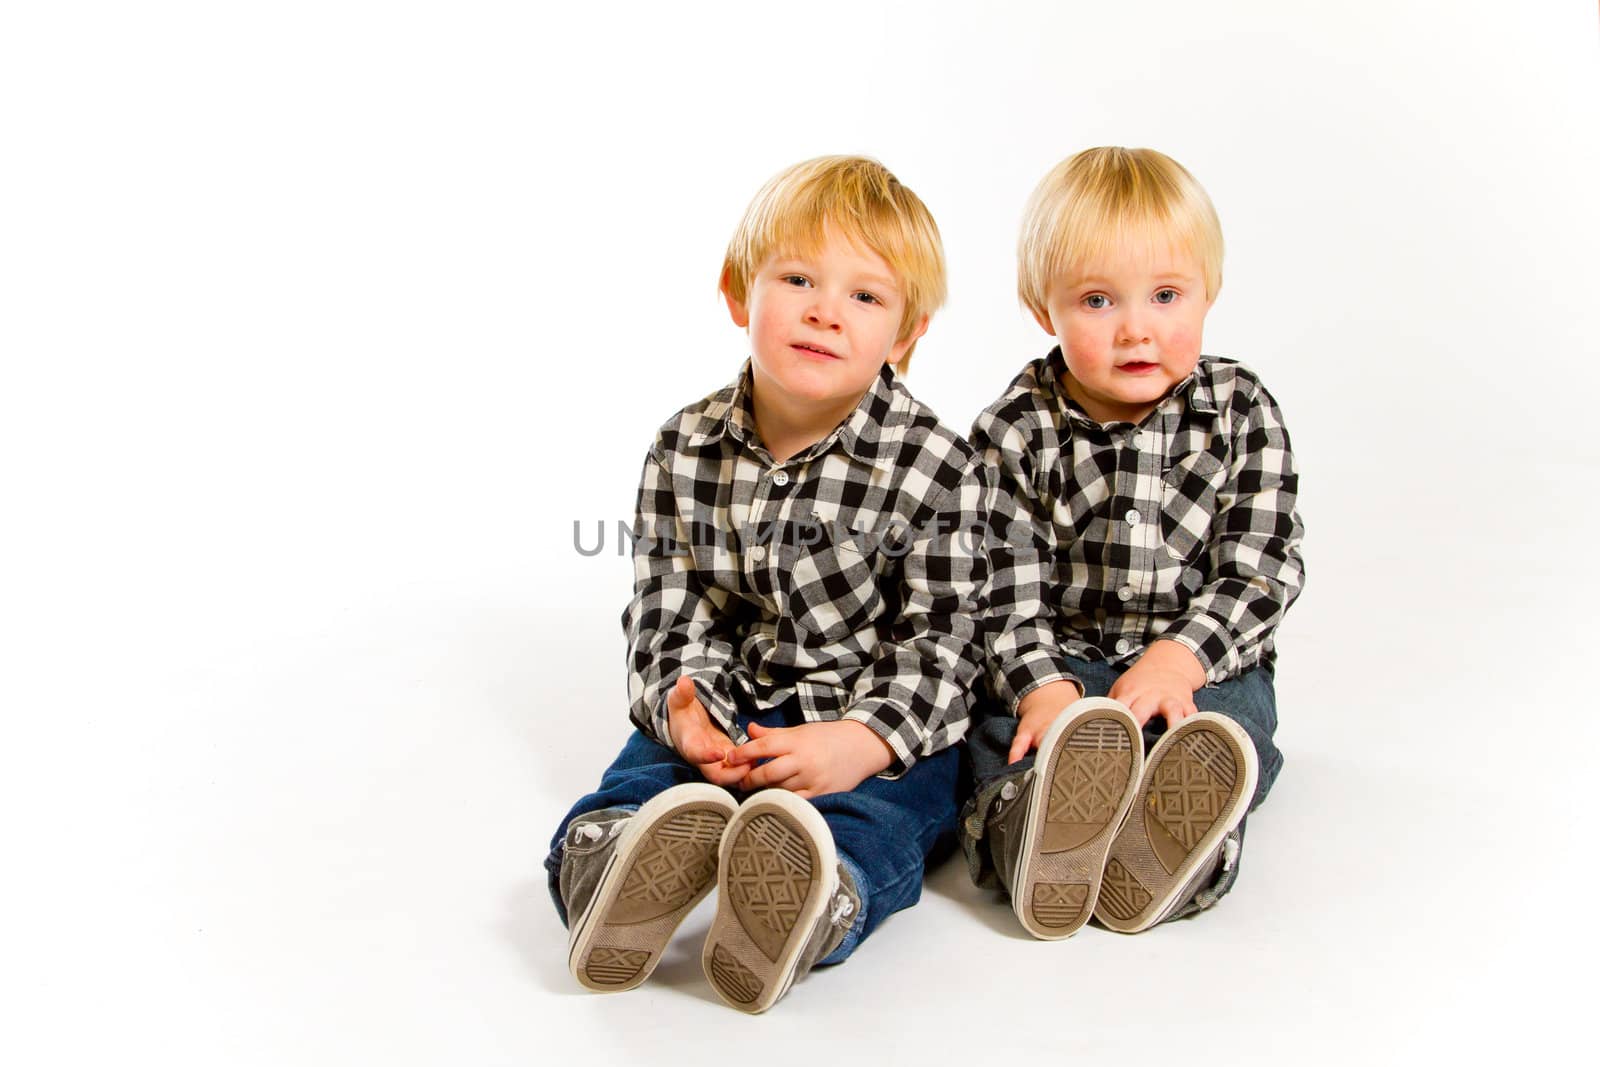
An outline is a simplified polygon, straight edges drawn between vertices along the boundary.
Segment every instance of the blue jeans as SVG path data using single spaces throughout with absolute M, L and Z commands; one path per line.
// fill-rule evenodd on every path
M 920 759 L 899 779 L 869 778 L 850 792 L 822 795 L 811 800 L 830 827 L 839 859 L 852 878 L 861 903 L 857 918 L 841 944 L 818 965 L 840 963 L 890 914 L 913 905 L 919 900 L 926 864 L 954 850 L 960 771 L 959 753 L 953 748 Z M 704 781 L 698 770 L 675 751 L 636 730 L 602 776 L 599 789 L 578 800 L 556 828 L 545 864 L 553 900 L 563 923 L 569 921 L 557 887 L 567 825 L 578 816 L 609 807 L 634 810 L 658 794 L 678 784 Z M 803 719 L 782 707 L 761 715 L 740 714 L 741 722 L 755 721 L 770 726 L 798 725 Z M 730 789 L 737 801 L 748 795 Z
M 999 886 L 983 836 L 990 807 L 1007 781 L 1018 778 L 1034 765 L 1032 751 L 1014 764 L 1005 763 L 1019 721 L 1007 711 L 985 701 L 974 709 L 974 721 L 969 737 L 969 793 L 961 817 L 961 842 L 975 884 L 992 888 Z M 1239 724 L 1252 739 L 1259 763 L 1258 784 L 1247 810 L 1253 810 L 1263 802 L 1281 769 L 1284 758 L 1272 740 L 1277 724 L 1272 665 L 1264 664 L 1222 683 L 1204 687 L 1193 694 L 1197 709 L 1219 713 Z M 1089 661 L 1068 657 L 1067 664 L 1084 686 L 1085 697 L 1105 696 L 1125 669 L 1102 661 Z M 1237 861 L 1209 888 L 1213 902 L 1231 889 L 1238 870 Z M 1146 753 L 1166 730 L 1165 720 L 1153 717 L 1144 727 L 1143 736 Z

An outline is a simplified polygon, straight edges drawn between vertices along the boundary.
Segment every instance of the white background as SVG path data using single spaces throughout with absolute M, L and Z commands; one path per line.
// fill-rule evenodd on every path
M 1554 1052 L 1589 1031 L 1593 955 L 1595 723 L 1593 546 L 1600 157 L 1600 35 L 1595 4 L 870 4 L 10 4 L 0 19 L 0 537 L 4 737 L 0 742 L 0 1057 L 11 1063 L 335 1064 L 995 1062 L 1018 1050 L 1047 1063 L 1444 1061 Z M 622 997 L 581 993 L 538 867 L 554 824 L 626 737 L 620 616 L 631 582 L 625 558 L 576 554 L 571 524 L 629 516 L 643 450 L 666 415 L 730 380 L 746 351 L 713 291 L 723 245 L 751 193 L 780 166 L 825 152 L 874 154 L 923 196 L 944 229 L 953 297 L 919 348 L 908 385 L 960 429 L 1049 341 L 1015 306 L 1012 249 L 1025 195 L 1058 158 L 1103 143 L 1156 146 L 1185 163 L 1213 195 L 1229 245 L 1223 292 L 1207 324 L 1206 351 L 1241 358 L 1261 372 L 1287 413 L 1302 471 L 1309 587 L 1279 633 L 1282 779 L 1252 825 L 1240 887 L 1215 913 L 1131 939 L 1092 929 L 1065 943 L 1035 943 L 952 862 L 844 967 L 816 974 L 760 1019 L 722 1008 L 698 971 L 698 912 L 651 983 Z

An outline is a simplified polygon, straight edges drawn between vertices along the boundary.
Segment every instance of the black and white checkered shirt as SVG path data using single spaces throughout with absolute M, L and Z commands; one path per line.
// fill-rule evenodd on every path
M 972 441 L 992 470 L 991 521 L 1008 532 L 1001 543 L 991 543 L 987 638 L 990 689 L 1014 713 L 1018 699 L 1036 686 L 1072 676 L 1063 657 L 1127 664 L 1157 637 L 1175 639 L 1195 654 L 1214 684 L 1273 656 L 1272 632 L 1303 585 L 1302 525 L 1295 508 L 1298 475 L 1278 406 L 1253 373 L 1232 360 L 1207 357 L 1137 426 L 1124 422 L 1102 426 L 1070 399 L 1059 383 L 1066 370 L 1059 348 L 1030 364 L 973 425 Z
M 896 757 L 889 776 L 960 740 L 967 726 L 970 690 L 981 673 L 980 596 L 987 573 L 981 539 L 968 533 L 981 521 L 987 475 L 968 443 L 944 427 L 885 367 L 853 413 L 829 436 L 780 464 L 760 445 L 749 403 L 749 362 L 734 383 L 677 414 L 662 427 L 644 464 L 634 531 L 635 591 L 622 619 L 628 642 L 630 715 L 642 731 L 670 745 L 665 696 L 681 673 L 692 678 L 709 713 L 736 742 L 744 739 L 734 691 L 763 711 L 793 697 L 807 721 L 850 719 L 864 723 L 887 742 Z

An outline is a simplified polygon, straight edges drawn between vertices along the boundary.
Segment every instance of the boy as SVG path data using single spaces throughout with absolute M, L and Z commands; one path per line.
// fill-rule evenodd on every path
M 1029 201 L 1019 248 L 1019 293 L 1057 348 L 1028 366 L 974 424 L 972 439 L 991 470 L 993 521 L 1008 531 L 991 550 L 987 655 L 992 705 L 975 714 L 971 744 L 974 794 L 962 814 L 963 843 L 975 882 L 1005 887 L 1022 925 L 1039 938 L 1066 938 L 1093 916 L 1115 931 L 1132 932 L 1212 906 L 1236 879 L 1246 811 L 1263 800 L 1282 764 L 1274 743 L 1273 632 L 1303 582 L 1294 461 L 1278 407 L 1253 373 L 1231 360 L 1200 356 L 1202 324 L 1221 283 L 1222 239 L 1216 213 L 1201 186 L 1175 161 L 1155 151 L 1099 147 L 1066 160 L 1045 177 Z
M 959 776 L 954 745 L 966 730 L 969 687 L 981 671 L 976 596 L 987 575 L 973 539 L 950 533 L 975 527 L 986 490 L 975 454 L 895 378 L 945 295 L 943 255 L 937 228 L 922 202 L 874 160 L 829 156 L 800 164 L 774 177 L 753 200 L 728 248 L 719 284 L 734 323 L 749 332 L 752 353 L 735 382 L 668 419 L 645 460 L 636 524 L 634 597 L 625 612 L 633 734 L 594 792 L 575 803 L 555 833 L 546 866 L 558 912 L 569 925 L 569 966 L 580 983 L 596 992 L 629 989 L 646 979 L 680 921 L 716 882 L 719 904 L 701 956 L 706 974 L 722 999 L 748 1012 L 763 1012 L 814 965 L 841 962 L 887 915 L 917 901 L 928 853 L 954 836 Z

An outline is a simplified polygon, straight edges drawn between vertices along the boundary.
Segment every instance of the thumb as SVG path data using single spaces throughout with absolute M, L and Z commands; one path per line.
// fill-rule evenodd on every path
M 668 711 L 685 711 L 691 703 L 697 699 L 697 691 L 695 686 L 688 676 L 680 675 L 667 696 Z
M 758 737 L 768 733 L 773 732 L 774 728 L 766 726 L 757 722 L 749 722 L 746 728 L 748 733 L 753 737 Z

